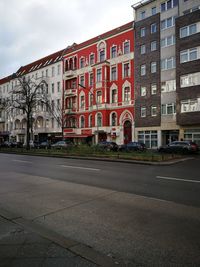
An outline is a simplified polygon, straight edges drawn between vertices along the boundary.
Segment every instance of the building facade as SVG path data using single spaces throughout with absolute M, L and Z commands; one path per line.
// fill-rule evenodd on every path
M 119 145 L 134 140 L 134 82 L 133 78 L 134 68 L 134 55 L 133 22 L 131 22 L 80 44 L 75 44 L 68 49 L 64 57 L 64 73 L 63 77 L 64 81 L 64 110 L 65 114 L 64 119 L 64 137 L 69 139 L 74 142 L 79 143 L 85 142 L 88 143 L 97 143 L 102 140 L 116 141 Z
M 172 141 L 182 139 L 192 140 L 199 143 L 199 129 L 200 117 L 198 113 L 199 104 L 198 99 L 200 91 L 199 83 L 189 88 L 185 85 L 180 85 L 184 78 L 197 77 L 200 69 L 198 53 L 198 47 L 200 42 L 199 33 L 199 21 L 200 19 L 199 12 L 200 1 L 192 0 L 146 0 L 133 5 L 135 16 L 134 30 L 135 34 L 135 89 L 135 135 L 136 139 L 145 143 L 150 148 L 155 148 L 162 144 L 166 144 Z M 194 59 L 183 63 L 182 58 L 187 54 L 193 53 L 193 47 L 196 52 Z M 186 31 L 192 26 L 192 34 L 180 37 L 181 31 Z M 193 104 L 196 108 L 188 108 Z M 182 87 L 186 88 L 183 91 Z
M 55 119 L 62 116 L 62 68 L 62 55 L 65 50 L 62 50 L 57 52 L 20 68 L 17 71 L 15 76 L 21 77 L 23 76 L 27 79 L 37 84 L 42 80 L 45 80 L 47 84 L 47 91 L 46 93 L 51 106 L 54 112 L 49 112 L 45 104 L 36 107 L 32 115 L 33 127 L 32 139 L 39 142 L 49 139 L 62 138 L 62 127 L 59 119 Z M 2 109 L 0 115 L 0 124 L 1 142 L 7 140 L 20 142 L 24 143 L 26 139 L 26 126 L 27 122 L 26 117 L 22 110 L 12 108 L 9 112 Z M 12 75 L 0 80 L 0 94 L 1 102 L 12 96 L 12 91 L 19 83 L 18 79 Z

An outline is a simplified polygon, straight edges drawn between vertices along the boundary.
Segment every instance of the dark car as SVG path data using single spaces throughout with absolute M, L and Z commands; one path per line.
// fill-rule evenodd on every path
M 133 151 L 146 151 L 146 147 L 144 143 L 138 142 L 129 142 L 129 143 L 121 145 L 119 148 L 119 151 L 124 151 L 128 152 Z
M 176 153 L 197 153 L 199 149 L 198 145 L 196 143 L 189 141 L 175 141 L 168 144 L 169 145 L 159 147 L 158 150 L 159 152 Z
M 118 146 L 115 142 L 109 141 L 102 141 L 97 144 L 98 148 L 99 148 L 105 151 L 118 151 Z
M 71 148 L 73 145 L 73 143 L 65 141 L 60 141 L 56 142 L 56 143 L 51 145 L 52 148 L 56 149 Z
M 51 148 L 51 146 L 50 142 L 46 141 L 44 141 L 38 144 L 38 148 L 42 149 L 46 149 Z

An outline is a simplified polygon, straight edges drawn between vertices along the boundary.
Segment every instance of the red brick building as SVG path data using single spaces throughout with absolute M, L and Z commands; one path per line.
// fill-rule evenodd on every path
M 69 138 L 75 142 L 87 142 L 96 143 L 101 140 L 109 140 L 114 141 L 120 144 L 128 142 L 134 139 L 134 46 L 133 21 L 122 26 L 91 39 L 80 44 L 74 44 L 66 50 L 64 58 L 64 73 L 63 77 L 64 79 L 63 106 L 64 112 L 63 125 L 64 137 Z

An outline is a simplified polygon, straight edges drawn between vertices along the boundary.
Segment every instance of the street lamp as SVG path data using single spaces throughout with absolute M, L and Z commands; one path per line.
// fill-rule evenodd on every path
M 96 115 L 97 113 L 96 118 L 97 128 L 95 138 L 96 136 L 95 141 L 96 145 L 98 142 L 98 135 L 99 131 L 98 118 L 98 103 L 96 99 Z M 94 100 L 94 93 L 93 93 L 87 88 L 81 84 L 78 84 L 78 86 L 83 87 L 81 88 L 85 89 L 89 91 L 89 95 L 90 93 L 93 97 L 93 102 Z

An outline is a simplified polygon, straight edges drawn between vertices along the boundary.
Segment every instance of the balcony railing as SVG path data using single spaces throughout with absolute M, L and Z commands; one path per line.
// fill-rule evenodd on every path
M 70 79 L 77 76 L 77 70 L 67 70 L 69 71 L 65 71 L 65 75 L 64 76 L 66 80 L 69 79 Z
M 65 92 L 65 97 L 76 96 L 77 96 L 77 89 L 66 89 Z

